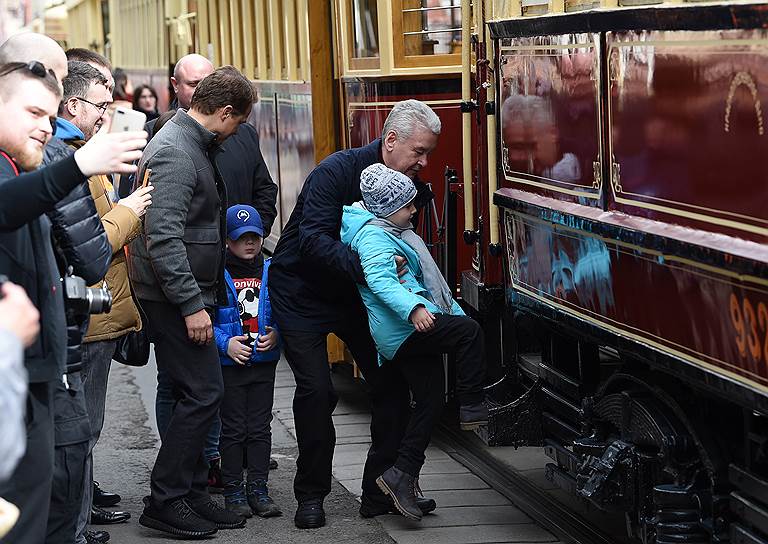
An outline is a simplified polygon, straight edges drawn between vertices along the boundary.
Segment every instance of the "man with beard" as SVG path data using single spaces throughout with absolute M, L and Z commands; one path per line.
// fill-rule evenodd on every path
M 355 283 L 366 283 L 359 257 L 340 241 L 342 207 L 361 200 L 360 173 L 373 163 L 383 163 L 413 179 L 427 163 L 427 157 L 437 144 L 442 125 L 434 111 L 421 101 L 407 100 L 395 105 L 385 121 L 381 138 L 364 147 L 337 152 L 323 160 L 308 176 L 275 251 L 270 270 L 270 294 L 273 304 L 273 313 L 284 342 L 285 355 L 297 382 L 293 405 L 299 451 L 294 491 L 298 504 L 294 524 L 299 528 L 316 528 L 325 525 L 324 498 L 330 491 L 332 459 L 335 445 L 335 430 L 331 416 L 337 401 L 329 370 L 326 342 L 327 334 L 333 332 L 347 344 L 371 389 L 371 444 L 363 474 L 361 516 L 372 517 L 392 511 L 392 503 L 378 488 L 375 479 L 394 464 L 409 416 L 409 390 L 404 378 L 391 364 L 378 367 L 376 348 L 369 332 L 367 316 Z M 418 193 L 414 202 L 418 209 L 434 197 L 424 183 L 416 182 Z M 424 514 L 435 509 L 435 501 L 419 498 L 418 505 Z
M 24 457 L 9 480 L 0 484 L 0 495 L 20 507 L 21 515 L 15 527 L 1 542 L 17 544 L 38 544 L 44 541 L 50 500 L 53 463 L 53 431 L 52 394 L 56 383 L 62 380 L 66 355 L 66 338 L 62 291 L 50 237 L 50 223 L 43 214 L 91 175 L 110 172 L 129 172 L 136 168 L 129 163 L 141 156 L 140 148 L 147 142 L 144 132 L 106 135 L 95 138 L 73 155 L 46 168 L 35 170 L 41 164 L 44 147 L 51 137 L 61 94 L 61 89 L 55 75 L 39 62 L 17 63 L 0 65 L 0 115 L 4 120 L 0 130 L 0 272 L 24 288 L 43 318 L 40 337 L 24 352 L 29 382 L 27 409 L 27 445 Z
M 108 314 L 89 315 L 89 322 L 78 330 L 78 338 L 83 337 L 82 344 L 78 343 L 79 356 L 68 362 L 68 390 L 56 391 L 56 455 L 53 490 L 48 525 L 47 544 L 69 544 L 74 538 L 76 544 L 106 540 L 109 536 L 104 530 L 99 533 L 85 530 L 90 516 L 92 524 L 120 523 L 130 518 L 128 512 L 111 512 L 98 508 L 91 509 L 92 483 L 89 451 L 102 426 L 107 375 L 118 335 L 140 328 L 140 318 L 130 295 L 123 251 L 128 238 L 138 233 L 140 218 L 150 201 L 149 188 L 141 188 L 114 206 L 108 196 L 111 183 L 106 175 L 89 178 L 87 198 L 95 203 L 100 221 L 108 235 L 110 265 L 106 275 L 95 287 L 106 286 L 113 294 L 112 310 Z M 105 77 L 95 68 L 83 62 L 68 62 L 69 73 L 63 82 L 64 94 L 57 120 L 57 136 L 48 144 L 45 154 L 47 164 L 65 158 L 81 147 L 95 135 L 107 121 L 106 110 L 112 100 Z M 103 386 L 89 389 L 84 387 L 88 372 L 103 375 Z M 67 219 L 76 203 L 67 201 L 67 206 L 57 205 L 58 212 Z

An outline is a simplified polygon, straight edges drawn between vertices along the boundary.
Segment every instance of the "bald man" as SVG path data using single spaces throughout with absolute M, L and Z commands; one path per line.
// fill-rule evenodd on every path
M 10 37 L 0 47 L 0 64 L 11 62 L 27 62 L 36 61 L 40 62 L 53 71 L 60 84 L 67 75 L 68 71 L 67 64 L 67 58 L 63 50 L 56 41 L 45 35 L 30 32 L 18 34 Z

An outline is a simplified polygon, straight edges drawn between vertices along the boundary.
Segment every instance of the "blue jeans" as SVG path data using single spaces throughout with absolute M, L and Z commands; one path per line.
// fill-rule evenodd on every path
M 162 441 L 171 418 L 176 402 L 172 384 L 166 371 L 158 367 L 158 380 L 156 400 L 156 418 L 158 430 Z M 207 437 L 204 452 L 204 456 L 208 462 L 220 458 L 219 447 L 219 442 L 221 431 L 221 420 L 218 416 L 212 425 Z

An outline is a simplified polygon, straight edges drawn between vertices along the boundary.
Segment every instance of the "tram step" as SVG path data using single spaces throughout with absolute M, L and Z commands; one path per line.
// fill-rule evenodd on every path
M 729 481 L 739 490 L 743 493 L 752 497 L 758 498 L 764 503 L 768 502 L 768 481 L 765 480 L 734 464 L 729 465 Z
M 581 384 L 565 374 L 543 362 L 540 354 L 521 354 L 519 358 L 520 369 L 529 376 L 541 378 L 545 383 L 560 393 L 572 399 L 580 399 L 582 395 Z
M 741 494 L 740 492 L 736 491 L 731 493 L 731 511 L 746 525 L 752 527 L 758 531 L 768 535 L 768 509 L 754 500 Z
M 540 382 L 536 381 L 532 387 L 518 395 L 510 402 L 490 407 L 488 425 L 480 427 L 475 432 L 488 446 L 512 446 L 516 448 L 523 446 L 539 446 L 543 444 L 543 435 L 541 417 L 540 392 Z M 492 391 L 489 396 L 493 397 Z
M 730 544 L 768 544 L 768 539 L 760 536 L 739 524 L 737 523 L 730 523 Z

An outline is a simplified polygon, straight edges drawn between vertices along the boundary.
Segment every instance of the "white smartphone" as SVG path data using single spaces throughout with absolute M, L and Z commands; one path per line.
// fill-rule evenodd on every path
M 113 113 L 110 129 L 110 133 L 130 131 L 142 131 L 146 122 L 146 115 L 142 112 L 118 106 Z

